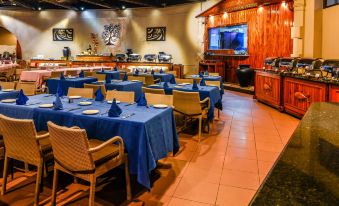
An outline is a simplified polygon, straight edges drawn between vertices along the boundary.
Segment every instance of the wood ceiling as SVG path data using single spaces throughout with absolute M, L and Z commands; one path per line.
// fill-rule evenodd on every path
M 86 9 L 123 9 L 127 8 L 150 7 L 163 7 L 181 4 L 202 2 L 207 0 L 0 0 L 0 9 L 26 9 L 35 10 L 58 9 L 68 9 L 80 11 Z

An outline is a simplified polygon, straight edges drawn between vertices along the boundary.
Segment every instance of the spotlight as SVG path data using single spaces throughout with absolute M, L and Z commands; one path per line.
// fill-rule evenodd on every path
M 264 9 L 262 5 L 260 5 L 258 9 L 259 12 L 262 12 Z
M 285 1 L 282 1 L 281 5 L 283 8 L 287 8 L 287 5 Z
M 126 9 L 126 6 L 124 5 L 123 4 L 121 8 L 124 10 Z
M 80 7 L 80 10 L 83 11 L 86 9 L 84 7 Z
M 38 9 L 40 11 L 43 9 L 39 6 Z
M 16 6 L 16 2 L 12 2 L 12 5 L 15 6 Z

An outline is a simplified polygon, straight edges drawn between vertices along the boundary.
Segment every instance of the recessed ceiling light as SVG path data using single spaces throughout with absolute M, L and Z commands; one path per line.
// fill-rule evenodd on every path
M 85 10 L 85 7 L 80 7 L 80 10 L 83 11 Z
M 39 6 L 38 9 L 40 11 L 43 9 Z
M 123 10 L 127 8 L 126 7 L 125 5 L 121 5 L 123 6 L 121 7 Z

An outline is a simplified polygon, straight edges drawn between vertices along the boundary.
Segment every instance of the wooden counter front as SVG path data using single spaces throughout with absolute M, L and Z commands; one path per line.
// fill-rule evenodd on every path
M 333 85 L 331 84 L 329 88 L 329 102 L 335 102 L 339 103 L 339 85 Z

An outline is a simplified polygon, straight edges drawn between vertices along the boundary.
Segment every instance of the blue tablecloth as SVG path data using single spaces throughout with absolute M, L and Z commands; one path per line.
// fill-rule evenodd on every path
M 211 106 L 209 111 L 208 114 L 208 119 L 211 120 L 214 118 L 214 109 L 216 105 L 221 105 L 221 96 L 219 91 L 217 87 L 213 86 L 198 86 L 199 88 L 200 99 L 202 100 L 206 98 L 207 97 L 209 97 L 211 102 Z M 170 95 L 173 93 L 173 89 L 182 91 L 193 92 L 197 92 L 194 90 L 192 90 L 192 84 L 183 86 L 180 88 L 175 88 L 176 84 L 168 84 L 169 87 L 165 89 L 165 93 L 169 95 Z M 160 83 L 159 86 L 152 85 L 148 87 L 150 88 L 162 88 L 163 90 L 163 83 Z
M 224 87 L 223 83 L 222 78 L 221 76 L 210 76 L 204 75 L 204 79 L 207 81 L 219 81 L 220 83 L 220 94 L 223 95 L 224 93 Z M 199 75 L 191 75 L 190 77 L 194 79 L 196 78 L 200 78 Z
M 0 90 L 0 101 L 6 99 L 16 99 L 19 93 L 19 91 L 16 91 L 4 92 Z
M 142 89 L 143 83 L 141 82 L 123 81 L 113 81 L 110 83 L 105 84 L 106 90 L 110 90 L 127 91 L 134 91 L 135 93 L 135 100 L 136 100 L 140 97 L 142 93 Z
M 48 88 L 50 94 L 56 94 L 59 81 L 63 82 L 62 83 L 63 94 L 67 95 L 69 86 L 70 87 L 79 88 L 83 88 L 85 83 L 92 83 L 97 81 L 97 78 L 90 77 L 87 77 L 83 78 L 66 78 L 65 80 L 61 80 L 58 78 L 51 78 L 47 80 L 46 84 Z
M 95 73 L 100 74 L 106 74 L 106 76 L 109 75 L 111 79 L 118 79 L 120 78 L 120 74 L 119 71 L 114 71 L 108 70 L 110 71 L 98 71 Z
M 70 127 L 77 126 L 86 130 L 89 137 L 99 139 L 105 141 L 117 135 L 123 138 L 128 155 L 129 161 L 129 167 L 131 174 L 137 174 L 137 178 L 138 182 L 148 188 L 150 188 L 150 180 L 149 175 L 156 166 L 156 161 L 166 157 L 171 150 L 175 153 L 179 150 L 179 145 L 175 122 L 172 110 L 172 108 L 162 109 L 157 109 L 150 107 L 140 107 L 135 104 L 131 105 L 124 103 L 119 104 L 123 112 L 121 116 L 116 118 L 109 118 L 106 112 L 110 109 L 110 104 L 103 102 L 96 102 L 92 100 L 93 105 L 87 106 L 80 106 L 76 103 L 84 99 L 75 100 L 71 105 L 66 97 L 62 98 L 64 110 L 60 111 L 56 111 L 52 109 L 45 109 L 37 107 L 39 104 L 48 103 L 52 103 L 56 97 L 48 95 L 37 95 L 31 97 L 27 104 L 38 103 L 34 105 L 24 106 L 15 105 L 15 103 L 11 104 L 0 103 L 0 113 L 10 117 L 24 119 L 33 119 L 38 131 L 47 130 L 47 122 L 51 121 L 59 125 Z M 88 109 L 97 109 L 101 112 L 96 115 L 83 115 L 81 112 Z M 125 115 L 135 113 L 135 115 L 125 119 L 121 118 Z M 70 111 L 68 110 L 78 108 L 77 110 Z

